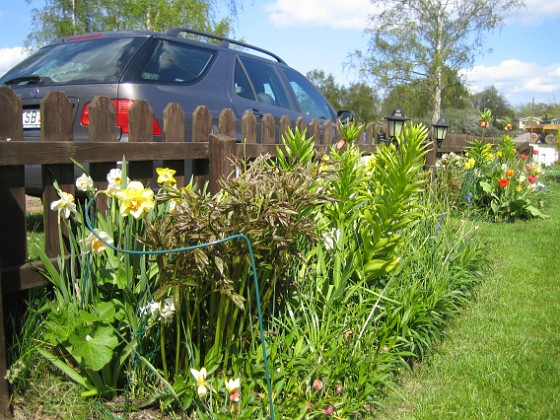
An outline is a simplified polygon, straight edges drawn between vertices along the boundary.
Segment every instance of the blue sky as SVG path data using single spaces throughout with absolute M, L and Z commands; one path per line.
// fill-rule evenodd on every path
M 364 35 L 367 16 L 375 11 L 369 0 L 246 0 L 234 28 L 236 37 L 269 50 L 279 55 L 290 65 L 304 74 L 313 69 L 319 69 L 333 75 L 337 83 L 342 84 L 358 81 L 358 74 L 344 65 L 350 52 L 367 48 L 368 37 Z M 486 45 L 493 51 L 477 58 L 473 69 L 465 69 L 464 74 L 473 93 L 493 84 L 513 105 L 533 102 L 560 103 L 560 55 L 557 43 L 560 39 L 560 0 L 525 0 L 526 7 L 523 11 L 506 16 L 506 24 L 500 31 L 485 35 Z M 21 0 L 0 0 L 0 75 L 24 57 L 21 46 L 31 29 L 31 8 L 42 6 L 43 0 L 33 0 L 30 7 Z

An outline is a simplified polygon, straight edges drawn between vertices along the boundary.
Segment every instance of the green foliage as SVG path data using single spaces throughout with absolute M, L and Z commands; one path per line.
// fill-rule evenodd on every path
M 380 98 L 374 89 L 370 86 L 363 82 L 353 83 L 347 86 L 337 84 L 332 75 L 326 76 L 323 70 L 313 70 L 306 74 L 307 78 L 316 86 L 330 103 L 334 106 L 336 110 L 352 110 L 355 114 L 357 120 L 365 123 L 376 122 L 380 117 Z
M 60 253 L 54 265 L 42 249 L 39 256 L 45 268 L 41 271 L 54 287 L 54 300 L 45 304 L 42 310 L 46 314 L 42 336 L 46 347 L 40 350 L 41 354 L 79 384 L 86 388 L 84 395 L 112 396 L 125 379 L 124 372 L 132 351 L 143 352 L 137 341 L 137 333 L 144 325 L 143 315 L 136 309 L 146 305 L 152 294 L 149 286 L 157 272 L 155 264 L 145 255 L 133 256 L 116 252 L 100 242 L 87 227 L 85 209 L 75 205 L 73 197 L 58 190 L 61 199 L 51 205 L 52 210 L 58 210 L 61 226 L 59 230 Z M 90 214 L 96 224 L 96 234 L 124 249 L 141 250 L 145 247 L 134 238 L 143 234 L 142 223 L 132 216 L 118 217 L 117 197 L 112 195 L 109 199 L 109 209 L 104 212 L 98 210 Z M 94 191 L 86 187 L 85 191 L 93 198 Z M 126 181 L 126 169 L 123 176 Z
M 438 178 L 446 185 L 444 189 L 454 200 L 454 205 L 458 210 L 470 212 L 475 215 L 489 218 L 493 220 L 514 220 L 518 218 L 524 219 L 544 216 L 540 209 L 542 202 L 542 193 L 545 186 L 539 180 L 543 171 L 540 165 L 531 163 L 528 155 L 518 155 L 515 146 L 510 137 L 506 135 L 495 148 L 492 144 L 487 144 L 480 140 L 473 141 L 466 150 L 465 156 L 459 156 L 452 153 L 443 156 L 439 163 Z
M 293 131 L 290 127 L 282 137 L 282 146 L 276 146 L 276 161 L 280 169 L 292 171 L 296 170 L 299 167 L 308 165 L 314 157 L 315 153 L 313 138 L 306 138 L 306 129 L 302 133 L 297 126 Z
M 337 128 L 345 141 L 333 146 L 318 161 L 312 140 L 296 129 L 285 134 L 275 157 L 263 156 L 249 162 L 237 162 L 236 175 L 221 181 L 222 191 L 212 196 L 189 185 L 178 189 L 170 169 L 157 169 L 162 189 L 156 194 L 122 174 L 122 185 L 108 188 L 109 210 L 92 210 L 97 236 L 90 236 L 83 223 L 84 215 L 64 193 L 51 207 L 59 212 L 69 248 L 54 265 L 43 255 L 44 273 L 54 286 L 54 300 L 45 304 L 41 356 L 83 388 L 85 395 L 109 397 L 123 390 L 137 396 L 150 395 L 164 410 L 201 418 L 266 418 L 267 379 L 271 380 L 276 413 L 284 418 L 307 418 L 328 415 L 350 418 L 371 417 L 383 393 L 398 372 L 429 351 L 447 321 L 467 299 L 485 263 L 465 226 L 458 226 L 438 215 L 450 212 L 436 195 L 423 194 L 428 185 L 424 169 L 427 131 L 423 126 L 408 125 L 394 144 L 380 145 L 374 156 L 364 156 L 354 142 L 363 127 L 351 121 Z M 264 315 L 266 351 L 272 369 L 266 370 L 263 350 L 259 345 L 259 311 Z M 250 238 L 253 254 L 249 254 L 244 242 L 228 239 L 240 234 Z M 250 271 L 254 257 L 256 272 Z
M 142 30 L 165 31 L 173 27 L 187 27 L 197 30 L 215 33 L 219 35 L 227 35 L 230 30 L 231 18 L 236 16 L 239 3 L 235 0 L 228 0 L 223 2 L 228 6 L 231 17 L 218 20 L 215 19 L 218 2 L 205 0 L 124 0 L 117 2 L 105 0 L 92 0 L 85 2 L 71 2 L 56 0 L 49 0 L 40 8 L 32 9 L 34 30 L 28 37 L 26 42 L 27 46 L 41 46 L 55 39 L 88 32 L 122 30 Z M 32 0 L 26 0 L 29 5 Z
M 400 387 L 382 402 L 384 407 L 375 417 L 381 419 L 433 419 L 448 418 L 459 412 L 462 418 L 558 418 L 560 414 L 558 399 L 558 380 L 560 369 L 554 356 L 560 349 L 560 343 L 557 338 L 560 315 L 558 284 L 560 277 L 555 256 L 560 252 L 560 245 L 556 234 L 560 226 L 560 184 L 554 183 L 546 197 L 549 218 L 532 220 L 524 223 L 478 223 L 476 235 L 483 241 L 485 257 L 492 261 L 491 269 L 477 288 L 475 300 L 469 303 L 468 309 L 445 330 L 446 339 L 439 346 L 428 362 L 417 365 L 413 371 L 403 376 Z

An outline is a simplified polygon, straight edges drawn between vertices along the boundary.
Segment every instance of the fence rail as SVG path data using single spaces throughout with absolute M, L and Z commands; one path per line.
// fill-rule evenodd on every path
M 231 158 L 243 156 L 250 158 L 266 153 L 274 155 L 279 138 L 290 127 L 295 126 L 313 136 L 318 152 L 337 142 L 336 129 L 331 121 L 320 124 L 315 118 L 309 125 L 303 117 L 293 122 L 286 116 L 282 117 L 277 125 L 273 115 L 265 114 L 259 122 L 251 112 L 246 112 L 238 125 L 234 113 L 226 108 L 220 113 L 217 123 L 219 133 L 213 133 L 212 115 L 207 107 L 201 106 L 194 111 L 190 138 L 185 138 L 185 116 L 179 104 L 169 104 L 165 110 L 163 121 L 163 139 L 155 141 L 152 132 L 152 112 L 147 101 L 136 101 L 131 108 L 129 116 L 130 123 L 128 142 L 115 141 L 115 110 L 109 98 L 97 97 L 90 106 L 89 141 L 74 141 L 72 125 L 72 104 L 62 92 L 51 92 L 41 101 L 41 138 L 37 141 L 24 140 L 21 101 L 10 87 L 0 87 L 0 334 L 0 338 L 4 344 L 3 296 L 12 293 L 47 284 L 34 265 L 28 262 L 27 249 L 25 175 L 25 165 L 41 165 L 43 178 L 42 193 L 43 207 L 43 221 L 46 251 L 49 256 L 55 257 L 59 251 L 57 214 L 49 210 L 49 203 L 59 199 L 52 180 L 57 181 L 63 191 L 75 193 L 73 160 L 89 165 L 89 171 L 98 189 L 107 188 L 106 173 L 125 157 L 129 164 L 129 177 L 147 183 L 153 179 L 153 161 L 162 161 L 163 165 L 175 169 L 178 185 L 185 185 L 185 161 L 192 161 L 192 174 L 198 183 L 208 181 L 211 192 L 217 192 L 219 179 L 228 175 L 232 169 Z M 6 379 L 6 362 L 5 345 L 0 344 L 0 418 L 8 417 L 9 394 Z M 375 124 L 367 124 L 360 138 L 360 149 L 373 154 L 376 147 L 374 143 Z M 460 151 L 464 146 L 465 139 L 459 139 L 460 144 L 441 147 L 440 152 Z M 435 162 L 436 152 L 433 148 L 427 159 L 430 166 Z M 236 140 L 239 131 L 243 142 Z

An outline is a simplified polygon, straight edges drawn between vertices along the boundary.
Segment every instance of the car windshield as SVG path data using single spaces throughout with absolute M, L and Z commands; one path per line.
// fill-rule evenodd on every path
M 122 37 L 111 38 L 107 37 L 100 37 L 90 39 L 60 43 L 47 46 L 18 65 L 2 78 L 3 84 L 18 79 L 15 84 L 37 83 L 39 79 L 43 83 L 56 84 L 79 83 L 116 83 L 133 55 L 138 49 L 140 44 L 144 41 L 142 38 Z

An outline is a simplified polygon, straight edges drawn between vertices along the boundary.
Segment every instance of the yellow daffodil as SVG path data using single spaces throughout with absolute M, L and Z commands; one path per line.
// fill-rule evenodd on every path
M 475 164 L 475 160 L 473 158 L 469 158 L 464 165 L 465 169 L 469 169 L 473 168 Z
M 95 234 L 91 233 L 84 239 L 81 242 L 85 252 L 89 252 L 102 253 L 106 248 L 106 244 L 113 244 L 113 238 L 107 233 L 98 229 L 94 229 Z
M 57 189 L 58 196 L 59 194 L 60 199 L 51 203 L 51 210 L 58 211 L 59 215 L 65 219 L 69 218 L 71 213 L 76 211 L 76 205 L 74 201 L 74 197 L 73 195 Z
M 194 377 L 197 383 L 197 390 L 198 396 L 202 398 L 203 397 L 207 394 L 207 390 L 205 382 L 206 381 L 207 373 L 206 369 L 204 367 L 199 371 L 193 368 L 190 369 L 191 373 Z
M 157 183 L 159 184 L 168 186 L 177 184 L 176 183 L 176 179 L 174 178 L 175 170 L 168 168 L 156 168 L 156 171 L 158 175 Z
M 154 192 L 149 188 L 145 188 L 141 182 L 135 181 L 131 181 L 125 190 L 116 191 L 115 196 L 119 199 L 120 205 L 120 212 L 122 216 L 132 215 L 136 219 L 140 218 L 142 215 L 155 207 Z

